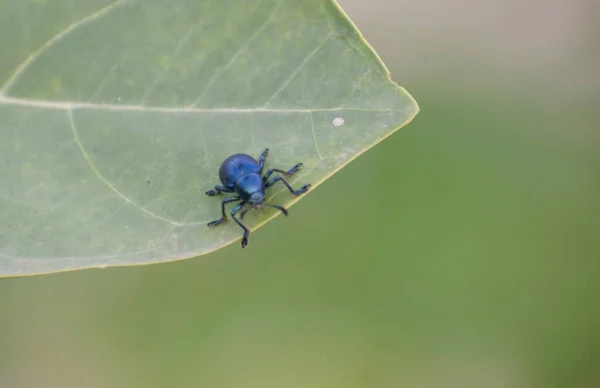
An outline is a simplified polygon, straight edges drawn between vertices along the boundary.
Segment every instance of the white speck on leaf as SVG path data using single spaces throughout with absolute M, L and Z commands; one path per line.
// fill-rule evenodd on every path
M 332 124 L 336 127 L 338 127 L 344 124 L 344 120 L 345 121 L 343 117 L 336 117 L 332 122 Z

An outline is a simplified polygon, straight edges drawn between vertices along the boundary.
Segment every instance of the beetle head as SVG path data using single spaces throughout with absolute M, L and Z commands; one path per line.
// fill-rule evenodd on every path
M 252 194 L 249 199 L 248 202 L 251 206 L 255 207 L 257 210 L 261 210 L 263 208 L 263 204 L 265 199 L 265 196 L 263 192 L 257 191 Z

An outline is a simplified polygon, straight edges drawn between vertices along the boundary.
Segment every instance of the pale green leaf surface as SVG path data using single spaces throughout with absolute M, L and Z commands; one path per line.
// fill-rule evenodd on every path
M 151 263 L 196 256 L 215 250 L 241 238 L 240 230 L 233 222 L 210 230 L 205 223 L 221 216 L 219 199 L 203 195 L 218 182 L 219 163 L 230 154 L 244 151 L 257 157 L 266 146 L 271 149 L 267 165 L 288 168 L 301 160 L 305 167 L 290 182 L 296 186 L 312 182 L 313 188 L 360 154 L 411 120 L 419 110 L 411 96 L 389 80 L 388 71 L 336 4 L 328 0 L 259 0 L 255 1 L 89 0 L 6 0 L 0 3 L 0 194 L 0 276 L 15 276 L 96 267 Z M 288 206 L 295 201 L 282 186 L 268 194 L 274 202 Z M 253 230 L 277 214 L 272 210 L 246 217 Z M 343 125 L 334 125 L 335 118 L 343 118 Z

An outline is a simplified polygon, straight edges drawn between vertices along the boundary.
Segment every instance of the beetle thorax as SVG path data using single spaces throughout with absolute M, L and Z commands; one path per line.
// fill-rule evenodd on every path
M 265 186 L 263 181 L 261 177 L 258 173 L 246 173 L 241 176 L 235 183 L 235 187 L 236 191 L 243 199 L 247 201 L 252 205 L 258 205 L 264 203 L 265 191 Z

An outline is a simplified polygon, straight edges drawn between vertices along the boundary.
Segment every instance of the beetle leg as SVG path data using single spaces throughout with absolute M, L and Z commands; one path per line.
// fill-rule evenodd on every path
M 283 207 L 276 205 L 268 203 L 265 202 L 264 205 L 270 207 L 280 210 L 285 216 L 288 216 L 288 210 Z
M 234 191 L 223 186 L 218 185 L 214 187 L 216 188 L 215 189 L 207 191 L 205 194 L 209 196 L 214 196 L 223 193 L 233 193 Z
M 229 203 L 235 202 L 241 200 L 241 198 L 239 197 L 229 197 L 224 199 L 223 200 L 221 205 L 222 209 L 222 218 L 212 221 L 207 224 L 209 227 L 213 227 L 221 224 L 226 221 L 227 217 L 225 213 L 225 205 Z
M 246 214 L 247 212 L 248 214 L 248 211 L 252 209 L 248 208 L 243 211 L 242 212 L 240 216 L 240 219 L 243 220 Z
M 265 202 L 266 203 L 263 203 L 265 206 L 274 208 L 279 210 L 286 216 L 288 216 L 288 210 L 283 207 Z M 240 219 L 243 220 L 245 216 L 251 208 L 248 208 L 241 212 Z
M 288 189 L 292 195 L 297 196 L 308 191 L 308 190 L 311 185 L 307 184 L 303 186 L 299 189 L 298 190 L 294 190 L 288 182 L 281 176 L 276 176 L 270 180 L 266 183 L 265 187 L 268 188 L 272 186 L 279 181 L 281 181 Z
M 236 216 L 236 215 L 242 208 L 246 203 L 247 202 L 242 202 L 234 207 L 231 212 L 231 215 L 235 222 L 244 230 L 243 237 L 241 243 L 241 244 L 243 248 L 248 244 L 248 240 L 250 232 L 248 228 L 244 225 L 242 223 Z M 245 215 L 245 212 L 241 213 Z
M 291 176 L 301 169 L 303 167 L 303 163 L 298 163 L 289 170 L 287 171 L 282 170 L 273 168 L 269 169 L 263 178 L 263 181 L 266 182 L 273 173 L 276 172 L 283 174 L 287 176 Z
M 259 158 L 259 162 L 261 171 L 263 170 L 266 158 L 269 152 L 269 150 L 267 147 L 260 156 Z

